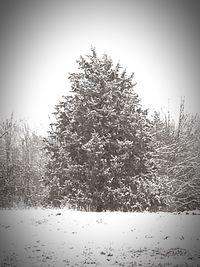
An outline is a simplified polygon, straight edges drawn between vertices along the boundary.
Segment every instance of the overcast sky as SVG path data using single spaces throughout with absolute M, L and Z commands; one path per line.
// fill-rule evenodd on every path
M 62 95 L 68 94 L 70 87 L 68 80 L 68 73 L 76 70 L 76 60 L 82 55 L 89 54 L 91 45 L 96 47 L 97 54 L 107 53 L 117 64 L 118 60 L 129 73 L 134 72 L 137 85 L 135 89 L 139 95 L 145 108 L 150 108 L 150 111 L 157 110 L 167 110 L 169 104 L 172 115 L 176 117 L 179 107 L 181 96 L 186 96 L 186 110 L 194 113 L 199 112 L 200 56 L 200 1 L 186 0 L 157 1 L 151 0 L 144 1 L 140 0 L 136 1 L 120 0 L 99 0 L 41 1 L 2 0 L 0 5 L 0 117 L 8 116 L 14 110 L 14 117 L 25 119 L 42 134 L 48 127 L 48 115 L 52 113 L 55 105 Z

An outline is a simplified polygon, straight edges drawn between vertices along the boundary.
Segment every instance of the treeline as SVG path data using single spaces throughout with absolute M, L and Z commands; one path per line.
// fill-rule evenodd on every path
M 45 162 L 45 153 L 43 149 L 43 142 L 42 138 L 32 131 L 26 123 L 22 121 L 18 122 L 14 120 L 13 113 L 9 119 L 0 122 L 0 208 L 22 206 L 20 207 L 38 206 L 43 204 L 43 200 L 47 191 L 42 182 L 42 175 L 44 174 Z
M 105 210 L 116 211 L 159 211 L 179 211 L 200 209 L 200 119 L 199 115 L 184 114 L 184 99 L 180 105 L 179 120 L 176 124 L 170 116 L 169 111 L 167 115 L 156 112 L 150 119 L 147 111 L 142 108 L 139 98 L 134 89 L 133 74 L 129 75 L 121 67 L 118 63 L 115 67 L 112 60 L 106 55 L 101 58 L 97 57 L 96 51 L 92 48 L 92 55 L 80 58 L 78 62 L 80 72 L 70 74 L 69 78 L 71 83 L 71 95 L 65 96 L 55 107 L 55 120 L 50 125 L 48 136 L 44 138 L 31 131 L 26 123 L 14 121 L 13 116 L 6 121 L 0 123 L 0 208 L 17 206 L 34 207 L 42 206 L 65 207 L 90 211 L 101 211 Z
M 31 131 L 26 123 L 22 122 L 13 122 L 12 116 L 10 119 L 0 124 L 0 190 L 0 208 L 15 207 L 29 207 L 48 206 L 59 207 L 67 205 L 69 207 L 78 209 L 89 210 L 88 201 L 83 202 L 79 195 L 81 192 L 75 192 L 73 202 L 68 199 L 71 196 L 62 195 L 63 188 L 60 187 L 59 180 L 55 176 L 50 180 L 49 156 L 46 152 L 44 138 Z M 152 210 L 158 210 L 177 211 L 200 209 L 200 119 L 199 115 L 190 115 L 183 112 L 184 102 L 181 105 L 179 122 L 175 124 L 174 121 L 162 113 L 155 112 L 151 120 L 152 145 L 154 148 L 152 155 L 152 171 L 157 177 L 159 181 L 159 189 L 157 192 L 157 199 L 152 206 Z M 123 200 L 123 208 L 120 210 L 132 210 L 129 203 L 130 192 L 127 195 L 124 191 Z M 134 209 L 139 210 L 143 210 L 143 206 L 135 200 Z M 118 210 L 118 200 L 115 198 L 116 206 L 108 207 L 108 209 Z M 144 197 L 143 201 L 149 201 Z

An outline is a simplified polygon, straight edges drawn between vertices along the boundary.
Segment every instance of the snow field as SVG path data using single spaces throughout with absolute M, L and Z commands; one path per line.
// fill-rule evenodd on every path
M 188 214 L 152 213 L 135 213 L 105 212 L 101 213 L 72 211 L 64 209 L 26 209 L 22 210 L 0 210 L 0 266 L 34 267 L 43 266 L 119 266 L 159 266 L 175 266 L 200 266 L 200 217 L 196 211 L 196 215 Z

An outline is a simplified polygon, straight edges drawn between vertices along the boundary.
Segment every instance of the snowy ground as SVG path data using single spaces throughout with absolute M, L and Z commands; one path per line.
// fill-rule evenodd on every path
M 0 266 L 34 267 L 43 266 L 109 266 L 200 266 L 200 215 L 199 211 L 194 214 L 144 213 L 119 213 L 121 212 L 90 213 L 71 211 L 63 209 L 27 209 L 23 210 L 0 210 Z

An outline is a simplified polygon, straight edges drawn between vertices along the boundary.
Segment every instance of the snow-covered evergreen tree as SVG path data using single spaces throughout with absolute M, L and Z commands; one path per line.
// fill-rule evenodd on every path
M 50 199 L 62 199 L 65 197 L 70 204 L 80 208 L 90 207 L 91 210 L 138 210 L 151 209 L 159 204 L 159 194 L 157 181 L 154 173 L 153 162 L 151 158 L 152 146 L 150 146 L 151 134 L 151 125 L 147 117 L 147 111 L 142 109 L 139 98 L 134 89 L 133 74 L 129 76 L 124 69 L 123 71 L 118 63 L 115 67 L 112 60 L 106 55 L 98 59 L 95 49 L 92 49 L 92 54 L 82 58 L 78 61 L 80 72 L 70 74 L 69 78 L 71 83 L 71 88 L 72 94 L 63 98 L 56 107 L 55 115 L 57 121 L 52 125 L 49 136 L 46 141 L 46 147 L 49 154 L 49 160 L 47 168 L 47 180 L 51 190 Z

